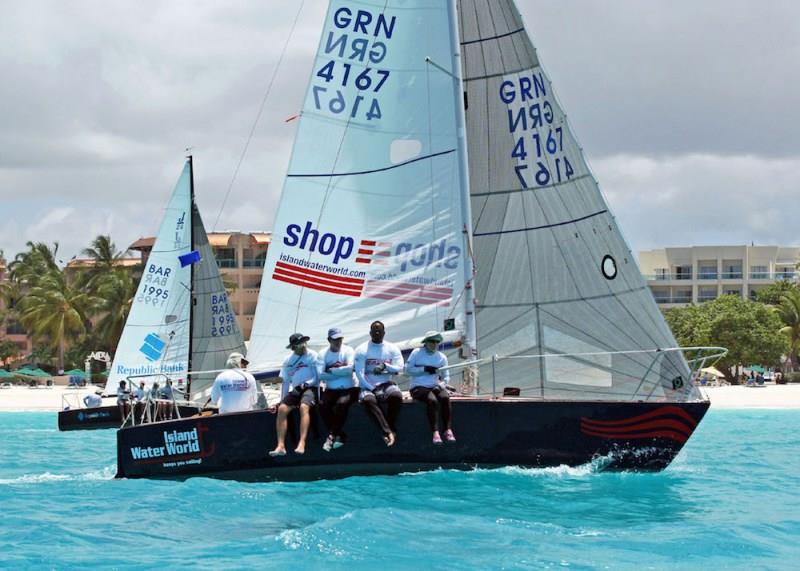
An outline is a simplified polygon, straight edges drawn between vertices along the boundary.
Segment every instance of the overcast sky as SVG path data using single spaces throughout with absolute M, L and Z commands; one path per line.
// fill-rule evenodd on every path
M 224 209 L 222 202 L 297 11 L 300 1 L 86 1 L 0 0 L 0 247 L 9 259 L 29 241 L 60 242 L 60 257 L 66 261 L 101 233 L 109 233 L 122 250 L 139 237 L 153 235 L 183 162 L 184 148 L 193 147 L 198 203 L 209 230 L 270 230 L 297 123 L 283 120 L 299 112 L 327 2 L 306 0 L 251 144 Z M 691 0 L 517 0 L 530 35 L 590 163 L 634 251 L 672 245 L 727 244 L 800 244 L 800 1 Z

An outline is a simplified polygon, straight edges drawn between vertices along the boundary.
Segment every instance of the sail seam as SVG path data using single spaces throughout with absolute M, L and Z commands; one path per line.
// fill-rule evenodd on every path
M 551 228 L 579 222 L 608 212 L 606 209 L 578 218 L 570 220 L 533 227 L 528 227 L 519 229 L 507 230 L 503 230 L 494 232 L 474 233 L 473 236 L 476 237 L 508 234 L 520 232 L 524 232 Z
M 645 290 L 649 286 L 643 286 L 606 294 L 599 294 L 595 296 L 585 296 L 568 299 L 540 302 L 527 302 L 519 303 L 497 304 L 479 304 L 475 307 L 482 308 L 502 308 L 525 307 L 532 307 L 536 305 L 544 306 L 556 304 L 609 298 Z
M 535 66 L 528 66 L 513 70 L 509 70 L 493 74 L 481 76 L 466 77 L 461 80 L 464 82 L 469 82 L 486 79 L 490 79 L 498 77 L 502 77 L 508 75 L 521 73 L 535 69 Z
M 398 164 L 371 170 L 349 172 L 343 173 L 325 173 L 303 174 L 286 174 L 287 178 L 301 178 L 324 177 L 336 177 L 361 175 L 387 171 L 427 159 L 445 155 L 455 152 L 457 149 L 450 149 L 450 150 L 434 153 L 409 160 Z
M 591 175 L 585 174 L 558 183 L 542 186 L 523 188 L 519 188 L 500 190 L 494 190 L 490 192 L 472 193 L 471 197 L 478 197 L 498 195 L 503 195 L 517 193 L 546 190 L 552 190 L 565 185 L 574 183 L 585 178 L 590 178 Z
M 502 34 L 490 37 L 467 41 L 461 43 L 462 46 L 470 45 L 472 44 L 499 39 L 513 35 L 524 31 L 524 28 L 520 28 L 515 30 Z

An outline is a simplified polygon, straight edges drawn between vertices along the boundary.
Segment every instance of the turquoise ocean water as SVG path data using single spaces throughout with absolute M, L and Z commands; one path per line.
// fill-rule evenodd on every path
M 274 568 L 292 565 L 299 569 L 512 569 L 535 568 L 608 569 L 798 569 L 800 545 L 800 411 L 711 411 L 671 468 L 660 474 L 607 474 L 594 472 L 591 466 L 534 470 L 512 468 L 466 472 L 445 471 L 393 477 L 364 477 L 308 483 L 243 483 L 196 478 L 183 482 L 113 480 L 115 468 L 114 431 L 58 433 L 54 413 L 0 413 L 0 568 L 118 568 Z

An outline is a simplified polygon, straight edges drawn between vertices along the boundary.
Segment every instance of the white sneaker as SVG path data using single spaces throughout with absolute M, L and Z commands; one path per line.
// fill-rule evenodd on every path
M 327 452 L 331 451 L 334 445 L 334 440 L 332 436 L 328 436 L 325 441 L 322 447 L 323 451 Z

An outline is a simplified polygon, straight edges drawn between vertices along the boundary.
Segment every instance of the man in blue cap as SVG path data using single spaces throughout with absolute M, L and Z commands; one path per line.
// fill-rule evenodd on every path
M 346 420 L 349 408 L 353 403 L 358 401 L 359 389 L 355 386 L 353 369 L 355 352 L 353 348 L 344 344 L 344 336 L 342 330 L 336 326 L 328 330 L 327 339 L 330 346 L 320 355 L 321 367 L 320 379 L 325 382 L 325 389 L 321 396 L 320 413 L 328 428 L 329 432 L 322 449 L 327 452 L 344 444 L 346 436 L 342 429 Z

